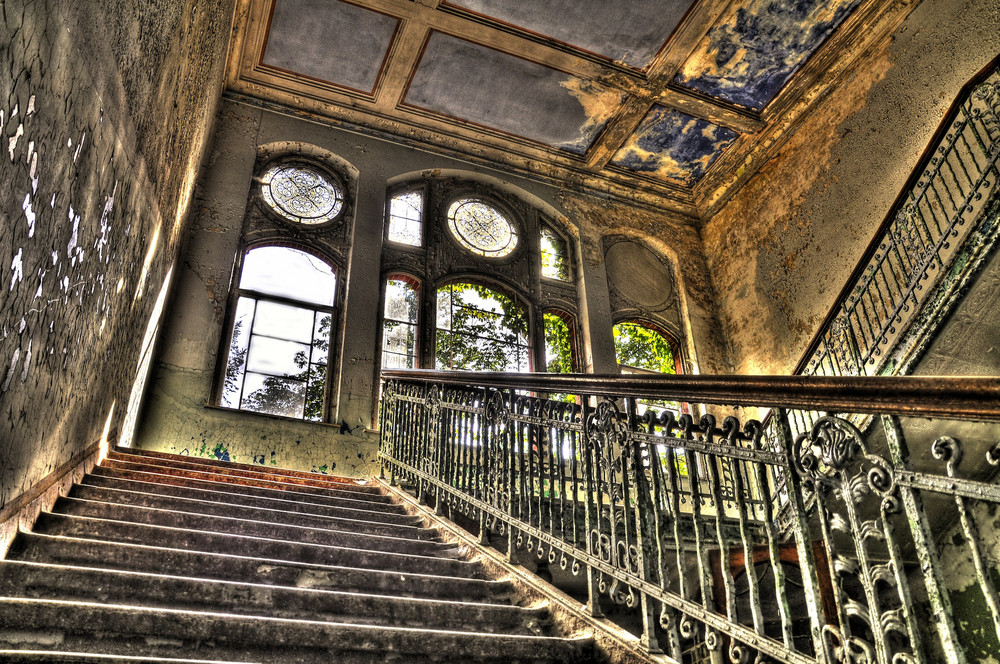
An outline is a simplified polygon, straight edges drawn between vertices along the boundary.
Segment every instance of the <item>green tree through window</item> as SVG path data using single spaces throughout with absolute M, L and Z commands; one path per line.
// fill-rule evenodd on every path
M 525 372 L 530 370 L 528 335 L 528 319 L 523 309 L 508 296 L 478 284 L 459 283 L 445 286 L 437 290 L 437 305 L 436 368 L 441 369 L 511 372 Z

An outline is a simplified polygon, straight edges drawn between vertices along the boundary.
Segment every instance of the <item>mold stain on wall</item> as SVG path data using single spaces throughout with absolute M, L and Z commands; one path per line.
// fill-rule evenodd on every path
M 703 227 L 702 234 L 718 301 L 717 306 L 731 344 L 737 374 L 789 374 L 842 286 L 875 228 L 861 228 L 851 219 L 839 218 L 836 210 L 816 211 L 816 200 L 823 201 L 836 177 L 831 173 L 838 160 L 832 155 L 848 118 L 865 104 L 873 85 L 883 78 L 891 65 L 887 50 L 873 56 L 871 61 L 817 107 L 776 155 Z

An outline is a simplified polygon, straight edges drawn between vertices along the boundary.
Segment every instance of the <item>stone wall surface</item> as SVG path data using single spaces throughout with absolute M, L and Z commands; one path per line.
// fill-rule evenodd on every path
M 0 508 L 113 430 L 122 427 L 136 372 L 144 332 L 166 274 L 174 261 L 189 194 L 218 99 L 233 2 L 101 0 L 76 3 L 18 0 L 0 2 L 0 177 L 4 184 L 0 197 Z
M 793 370 L 918 161 L 941 120 L 963 85 L 1000 53 L 1000 2 L 968 0 L 951 2 L 921 2 L 882 50 L 867 57 L 815 108 L 776 155 L 704 227 L 702 233 L 722 321 L 731 344 L 736 374 L 787 374 Z

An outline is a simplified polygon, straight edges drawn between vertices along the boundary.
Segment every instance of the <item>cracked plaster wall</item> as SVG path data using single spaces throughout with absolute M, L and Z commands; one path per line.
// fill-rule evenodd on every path
M 136 372 L 142 340 L 156 297 L 175 256 L 186 204 L 219 95 L 233 2 L 190 0 L 175 2 L 100 0 L 77 3 L 19 0 L 0 1 L 0 176 L 5 184 L 0 193 L 0 446 L 0 508 L 123 423 Z
M 859 64 L 847 78 L 820 103 L 777 154 L 704 227 L 702 233 L 720 315 L 731 346 L 736 374 L 786 374 L 791 373 L 920 157 L 943 116 L 963 85 L 1000 52 L 1000 4 L 996 0 L 928 1 L 919 4 L 882 50 Z
M 364 431 L 370 424 L 375 368 L 383 213 L 387 187 L 421 177 L 457 177 L 482 181 L 519 196 L 574 231 L 583 246 L 580 267 L 584 277 L 580 291 L 593 306 L 588 319 L 600 340 L 597 363 L 590 353 L 586 363 L 606 372 L 614 368 L 608 289 L 603 268 L 602 236 L 624 231 L 626 217 L 637 221 L 626 233 L 662 253 L 682 270 L 680 307 L 692 321 L 686 341 L 711 368 L 719 358 L 718 325 L 711 321 L 711 293 L 698 235 L 689 220 L 640 211 L 375 138 L 361 136 L 330 126 L 227 101 L 223 104 L 193 204 L 194 212 L 163 334 L 164 341 L 157 358 L 148 401 L 136 445 L 143 448 L 345 475 L 365 475 L 376 471 L 376 434 Z M 336 156 L 358 173 L 352 246 L 339 275 L 339 288 L 347 288 L 339 343 L 342 353 L 333 376 L 339 427 L 211 408 L 214 373 L 225 323 L 234 261 L 239 248 L 259 145 L 309 146 Z

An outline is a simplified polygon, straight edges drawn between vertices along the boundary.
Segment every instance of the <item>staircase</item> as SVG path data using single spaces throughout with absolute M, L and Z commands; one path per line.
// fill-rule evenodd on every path
M 32 531 L 19 534 L 5 560 L 0 561 L 0 662 L 510 662 L 581 662 L 594 660 L 593 637 L 559 635 L 545 605 L 520 606 L 509 580 L 491 579 L 466 548 L 449 544 L 378 488 L 348 479 L 119 448 L 38 519 Z

